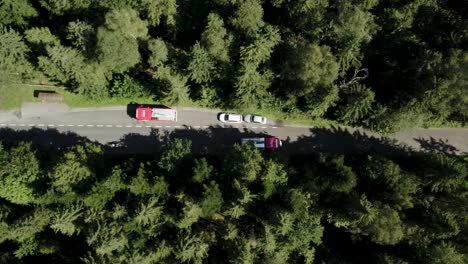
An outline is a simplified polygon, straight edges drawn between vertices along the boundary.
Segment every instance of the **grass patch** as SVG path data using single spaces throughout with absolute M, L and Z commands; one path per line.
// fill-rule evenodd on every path
M 34 90 L 47 90 L 54 91 L 58 89 L 46 87 L 37 87 L 20 84 L 2 83 L 0 86 L 0 110 L 5 110 L 20 109 L 22 102 L 36 102 L 39 100 L 34 97 Z
M 64 93 L 65 97 L 64 102 L 69 106 L 73 108 L 78 107 L 90 107 L 109 106 L 126 105 L 133 102 L 144 104 L 158 103 L 148 97 L 140 98 L 106 98 L 98 100 L 89 99 L 88 97 L 66 91 Z

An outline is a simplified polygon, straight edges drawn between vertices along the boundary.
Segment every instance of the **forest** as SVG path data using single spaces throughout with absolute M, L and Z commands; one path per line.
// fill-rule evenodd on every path
M 468 264 L 468 158 L 437 151 L 413 152 L 389 144 L 384 151 L 373 149 L 341 154 L 315 152 L 295 154 L 284 151 L 265 153 L 246 145 L 235 144 L 222 154 L 193 152 L 195 142 L 182 138 L 161 141 L 161 148 L 150 155 L 125 154 L 111 155 L 103 145 L 76 136 L 76 144 L 58 148 L 23 140 L 15 130 L 16 140 L 0 139 L 0 263 L 113 263 L 278 263 L 438 263 Z M 153 98 L 154 102 L 172 106 L 196 105 L 201 107 L 230 109 L 242 112 L 277 111 L 291 117 L 300 116 L 312 120 L 328 120 L 344 126 L 362 127 L 381 133 L 391 133 L 416 127 L 466 126 L 468 118 L 468 8 L 466 1 L 450 0 L 0 0 L 0 85 L 28 83 L 44 77 L 52 84 L 92 100 Z
M 178 0 L 1 0 L 0 12 L 0 76 L 2 81 L 23 82 L 42 76 L 74 93 L 81 94 L 95 100 L 112 97 L 129 98 L 153 98 L 155 102 L 171 105 L 184 105 L 190 102 L 202 107 L 233 109 L 240 111 L 270 110 L 293 116 L 299 115 L 309 120 L 330 120 L 342 125 L 365 127 L 381 133 L 390 133 L 414 127 L 466 126 L 468 112 L 468 26 L 467 1 L 450 0 Z
M 376 152 L 335 155 L 326 154 L 290 155 L 283 153 L 262 153 L 248 145 L 235 145 L 223 155 L 196 154 L 191 151 L 191 140 L 176 139 L 163 144 L 161 151 L 154 155 L 114 156 L 106 154 L 100 144 L 84 142 L 60 150 L 23 141 L 0 143 L 0 263 L 291 263 L 441 263 L 462 264 L 468 261 L 468 207 L 468 158 L 440 153 L 409 153 L 405 155 L 386 155 Z

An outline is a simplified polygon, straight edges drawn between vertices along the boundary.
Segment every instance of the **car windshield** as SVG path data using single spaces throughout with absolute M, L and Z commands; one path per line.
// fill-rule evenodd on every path
M 225 115 L 224 118 L 225 121 L 228 121 L 229 119 L 229 115 Z

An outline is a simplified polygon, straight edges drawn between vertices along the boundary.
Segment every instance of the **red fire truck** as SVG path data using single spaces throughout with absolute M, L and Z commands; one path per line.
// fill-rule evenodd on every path
M 137 120 L 146 121 L 171 121 L 176 122 L 177 120 L 177 110 L 175 109 L 170 108 L 166 107 L 155 107 L 139 106 L 141 107 L 137 107 L 136 111 L 136 115 L 135 115 Z

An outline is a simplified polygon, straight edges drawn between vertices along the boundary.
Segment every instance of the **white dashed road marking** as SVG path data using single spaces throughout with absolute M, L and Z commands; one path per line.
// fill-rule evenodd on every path
M 177 125 L 172 126 L 166 125 L 167 126 L 155 125 L 144 125 L 146 126 L 140 125 L 105 125 L 101 124 L 97 125 L 89 124 L 77 124 L 79 125 L 69 124 L 27 124 L 21 123 L 23 124 L 7 123 L 0 123 L 0 126 L 9 126 L 13 127 L 18 126 L 22 127 L 26 126 L 35 127 L 35 126 L 40 127 L 66 127 L 64 126 L 71 127 L 75 126 L 80 127 L 105 127 L 109 128 L 114 127 L 122 128 L 123 127 L 130 128 L 134 127 L 139 128 L 145 127 L 146 128 L 179 128 L 179 129 L 184 127 L 187 129 L 191 129 L 193 128 L 198 129 L 202 128 L 205 129 L 210 127 L 205 125 L 204 126 L 198 125 L 183 125 L 185 126 Z M 269 127 L 265 126 L 260 127 L 254 126 L 250 127 L 242 126 L 244 127 L 234 126 L 226 126 L 223 128 L 245 128 L 256 129 L 260 128 L 262 129 L 266 129 Z M 269 128 L 277 129 L 276 125 Z

